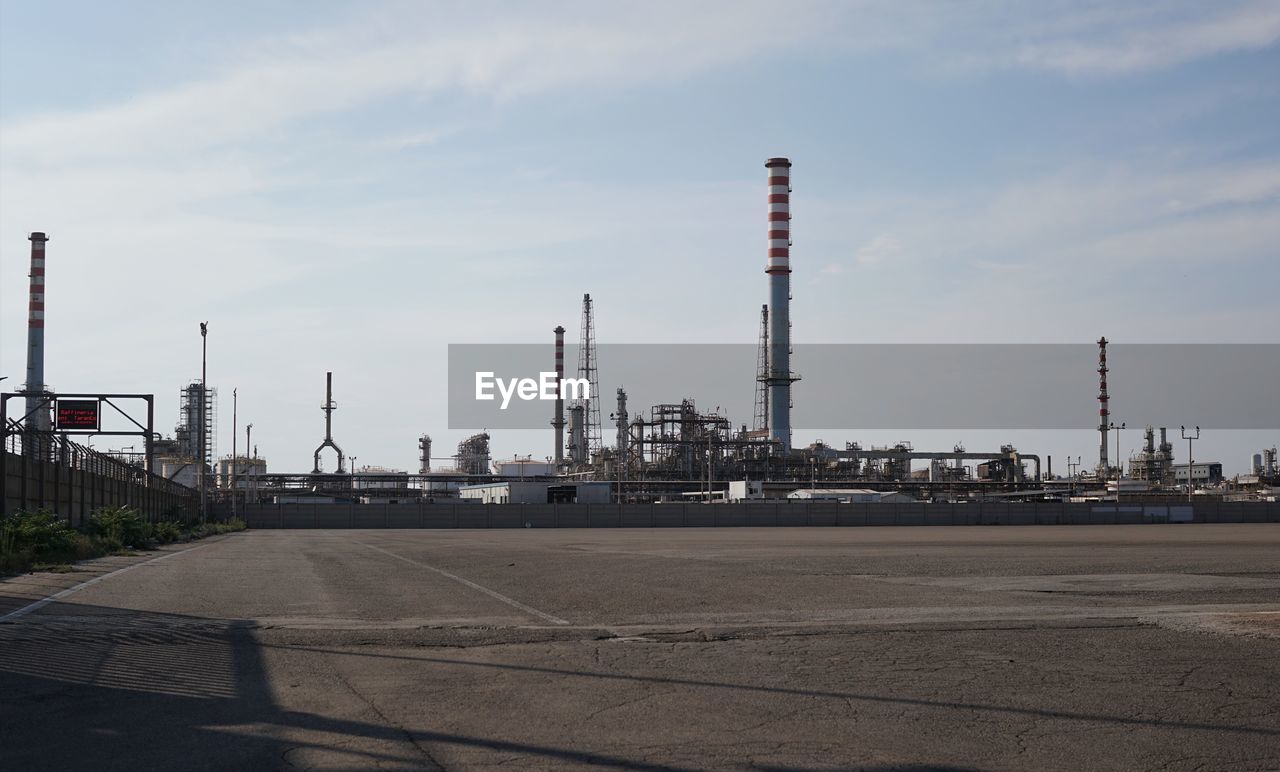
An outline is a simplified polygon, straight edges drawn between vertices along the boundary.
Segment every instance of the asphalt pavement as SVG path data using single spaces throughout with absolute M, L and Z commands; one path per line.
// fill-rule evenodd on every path
M 633 769 L 1063 769 L 1183 770 L 1280 769 L 1280 525 L 1143 525 L 1145 526 L 415 531 L 256 531 L 82 564 L 74 573 L 25 575 L 0 581 L 0 769 L 442 769 L 615 767 Z

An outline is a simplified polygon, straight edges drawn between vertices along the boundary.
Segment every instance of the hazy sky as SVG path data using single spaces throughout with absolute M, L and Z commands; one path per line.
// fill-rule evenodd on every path
M 442 456 L 466 433 L 446 429 L 445 347 L 452 342 L 549 342 L 556 323 L 576 334 L 582 292 L 596 298 L 600 342 L 754 342 L 765 290 L 764 158 L 783 154 L 793 159 L 793 324 L 797 342 L 1090 342 L 1280 342 L 1280 2 L 581 2 L 0 2 L 0 372 L 10 390 L 24 379 L 27 232 L 48 231 L 47 381 L 60 391 L 155 391 L 161 429 L 172 431 L 181 384 L 200 375 L 198 321 L 209 320 L 209 382 L 222 390 L 220 450 L 230 450 L 231 388 L 272 471 L 305 471 L 323 435 L 323 372 L 335 371 L 335 439 L 360 462 L 416 469 L 416 436 L 431 433 Z M 827 433 L 828 442 L 912 439 L 919 448 L 965 442 L 972 449 L 1011 440 L 1030 453 L 1096 456 L 1096 434 L 1080 433 L 952 435 Z M 1204 448 L 1239 472 L 1247 455 L 1280 436 L 1206 436 Z M 551 454 L 551 431 L 496 433 L 495 454 Z M 1117 421 L 1141 411 L 1115 404 Z

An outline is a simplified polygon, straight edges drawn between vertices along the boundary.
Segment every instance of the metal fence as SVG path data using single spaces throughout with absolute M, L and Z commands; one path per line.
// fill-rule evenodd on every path
M 612 528 L 772 526 L 977 525 L 1081 525 L 1197 522 L 1202 523 L 1280 522 L 1280 503 L 1207 501 L 1188 504 L 1152 503 L 1014 503 L 990 502 L 955 504 L 843 504 L 828 502 L 752 502 L 719 504 L 677 503 L 639 504 L 468 504 L 411 502 L 395 504 L 243 504 L 239 512 L 251 528 Z
M 3 474 L 0 478 L 0 501 L 6 514 L 22 509 L 46 508 L 65 518 L 74 526 L 83 523 L 93 511 L 105 506 L 132 506 L 151 522 L 163 519 L 191 523 L 199 514 L 197 491 L 134 465 L 56 435 L 42 435 L 37 441 L 39 446 L 24 448 L 22 434 L 14 433 L 5 438 L 3 450 Z

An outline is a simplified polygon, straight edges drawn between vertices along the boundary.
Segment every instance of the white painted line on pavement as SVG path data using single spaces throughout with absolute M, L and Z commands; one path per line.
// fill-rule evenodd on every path
M 170 553 L 145 561 L 129 565 L 78 584 L 11 612 L 0 617 L 0 624 L 17 619 L 56 601 L 104 580 L 142 566 L 147 565 L 209 546 L 207 542 L 198 546 Z
M 401 556 L 376 546 L 361 542 L 356 542 L 369 548 L 407 563 L 427 569 L 492 597 L 508 605 L 557 625 L 569 625 L 570 622 L 538 610 L 476 583 L 425 563 Z

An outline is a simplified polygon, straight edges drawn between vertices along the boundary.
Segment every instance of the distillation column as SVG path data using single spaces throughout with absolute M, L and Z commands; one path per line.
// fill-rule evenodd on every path
M 1099 348 L 1098 370 L 1100 382 L 1100 388 L 1098 397 L 1100 422 L 1099 424 L 1100 440 L 1098 474 L 1100 478 L 1109 478 L 1108 443 L 1109 421 L 1109 399 L 1107 387 L 1107 375 L 1109 371 L 1107 366 L 1106 349 L 1108 341 L 1102 336 L 1097 343 Z
M 563 464 L 565 444 L 564 439 L 565 420 L 563 390 L 561 385 L 565 379 L 564 360 L 564 338 L 565 328 L 558 326 L 554 329 L 555 337 L 555 368 L 557 388 L 552 425 L 555 429 L 554 459 L 558 471 Z

